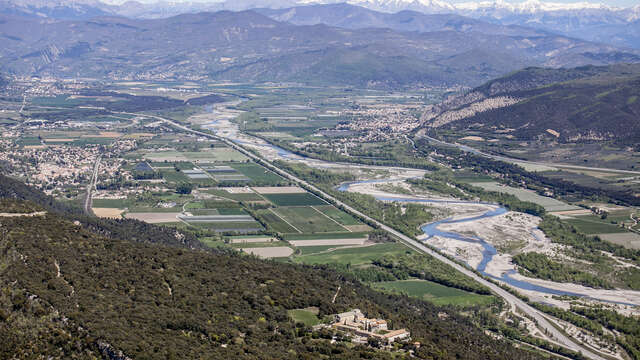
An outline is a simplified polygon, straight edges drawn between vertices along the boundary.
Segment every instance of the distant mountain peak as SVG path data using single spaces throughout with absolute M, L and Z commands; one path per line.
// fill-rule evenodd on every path
M 619 10 L 621 9 L 613 7 L 600 3 L 585 2 L 569 3 L 562 3 L 537 0 L 527 0 L 521 3 L 509 3 L 503 0 L 468 2 L 454 5 L 456 9 L 463 10 L 499 9 L 517 13 L 533 13 L 559 11 L 570 11 L 592 9 L 606 10 L 611 11 Z
M 384 12 L 397 12 L 405 10 L 409 10 L 418 11 L 426 13 L 449 13 L 455 11 L 455 7 L 447 2 L 439 0 L 298 0 L 297 3 L 303 5 L 345 3 L 352 5 L 364 7 L 372 10 Z

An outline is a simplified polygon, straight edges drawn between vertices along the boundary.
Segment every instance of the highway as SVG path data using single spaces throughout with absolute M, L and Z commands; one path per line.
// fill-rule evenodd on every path
M 151 115 L 144 115 L 164 122 L 184 131 L 221 141 L 252 159 L 258 161 L 274 172 L 301 185 L 334 204 L 342 207 L 348 211 L 376 225 L 395 236 L 409 246 L 423 253 L 431 256 L 451 266 L 462 273 L 472 278 L 489 289 L 502 298 L 510 305 L 512 309 L 516 308 L 536 321 L 539 328 L 545 331 L 545 333 L 557 343 L 571 350 L 578 352 L 591 359 L 598 360 L 605 360 L 605 358 L 585 348 L 573 339 L 567 336 L 552 325 L 547 315 L 532 307 L 514 295 L 505 290 L 496 284 L 485 279 L 468 268 L 442 255 L 414 239 L 409 237 L 355 209 L 300 178 L 281 169 L 276 167 L 266 160 L 225 138 L 195 130 L 171 120 Z

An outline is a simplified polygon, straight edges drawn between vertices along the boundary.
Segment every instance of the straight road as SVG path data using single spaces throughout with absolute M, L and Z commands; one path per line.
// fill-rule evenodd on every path
M 605 358 L 585 348 L 576 341 L 554 327 L 546 315 L 534 308 L 496 284 L 485 279 L 468 268 L 444 256 L 421 243 L 380 222 L 353 208 L 302 179 L 279 168 L 262 158 L 227 139 L 201 131 L 195 130 L 171 120 L 151 115 L 144 115 L 164 122 L 187 132 L 221 141 L 252 159 L 258 161 L 271 170 L 311 190 L 325 199 L 370 222 L 375 224 L 386 231 L 392 234 L 411 247 L 423 253 L 431 256 L 449 265 L 483 285 L 505 300 L 512 308 L 516 308 L 534 319 L 542 330 L 557 343 L 571 350 L 578 352 L 591 359 L 598 360 L 606 360 Z

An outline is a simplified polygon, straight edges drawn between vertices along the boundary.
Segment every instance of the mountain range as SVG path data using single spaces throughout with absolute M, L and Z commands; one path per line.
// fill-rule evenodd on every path
M 618 144 L 637 145 L 640 138 L 640 125 L 637 120 L 640 115 L 640 103 L 637 90 L 640 86 L 640 64 L 620 64 L 602 67 L 590 66 L 566 69 L 527 68 L 491 81 L 464 94 L 455 96 L 432 108 L 424 114 L 425 130 L 450 129 L 492 135 L 507 134 L 510 139 L 527 140 L 547 139 L 566 143 L 577 142 L 612 141 Z
M 640 48 L 640 4 L 630 8 L 620 8 L 597 3 L 557 3 L 535 0 L 514 4 L 500 0 L 458 3 L 454 4 L 439 0 L 228 0 L 220 2 L 176 1 L 163 1 L 152 3 L 145 3 L 134 1 L 108 3 L 97 0 L 0 0 L 0 13 L 58 19 L 87 19 L 98 16 L 108 15 L 135 18 L 165 18 L 185 13 L 193 13 L 206 11 L 213 12 L 224 10 L 237 11 L 262 8 L 271 9 L 283 9 L 309 5 L 346 3 L 385 13 L 394 13 L 407 10 L 428 14 L 456 14 L 500 25 L 520 25 L 553 32 L 567 36 L 593 41 L 604 42 L 620 46 Z M 318 23 L 329 24 L 331 18 L 317 18 Z
M 65 77 L 75 76 L 118 79 L 205 79 L 253 82 L 290 82 L 395 88 L 400 87 L 464 85 L 473 86 L 526 66 L 548 66 L 552 67 L 611 64 L 621 62 L 640 62 L 640 50 L 626 49 L 576 39 L 526 27 L 497 25 L 456 15 L 428 15 L 407 11 L 395 14 L 387 14 L 344 4 L 296 8 L 295 15 L 269 10 L 250 11 L 186 14 L 160 19 L 134 19 L 111 16 L 105 16 L 82 20 L 43 19 L 39 17 L 0 14 L 0 38 L 4 39 L 0 52 L 0 71 L 5 73 Z M 313 14 L 332 19 L 331 25 L 313 24 Z

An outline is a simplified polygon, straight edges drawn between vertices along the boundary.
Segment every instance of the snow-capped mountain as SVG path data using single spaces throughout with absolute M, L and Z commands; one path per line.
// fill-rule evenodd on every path
M 637 35 L 640 31 L 640 23 L 633 23 L 640 18 L 640 6 L 624 9 L 597 3 L 584 2 L 576 3 L 559 3 L 531 0 L 516 4 L 508 3 L 502 0 L 494 1 L 470 2 L 455 5 L 457 14 L 503 25 L 518 25 L 532 27 L 565 35 L 593 41 L 604 42 L 627 47 L 640 47 L 640 39 Z
M 23 16 L 33 16 L 45 18 L 72 19 L 88 18 L 113 14 L 116 8 L 109 5 L 98 0 L 6 0 L 0 0 L 0 13 Z
M 446 2 L 437 0 L 301 0 L 300 3 L 313 4 L 329 4 L 345 2 L 349 4 L 364 7 L 373 10 L 382 12 L 395 13 L 405 10 L 418 11 L 428 14 L 453 13 L 457 10 L 454 6 Z
M 406 10 L 421 12 L 425 14 L 455 14 L 500 25 L 519 25 L 552 32 L 568 36 L 620 46 L 640 48 L 640 5 L 628 8 L 618 8 L 595 2 L 562 3 L 542 0 L 528 0 L 518 3 L 510 3 L 503 0 L 485 0 L 453 4 L 444 0 L 174 0 L 170 1 L 130 0 L 0 0 L 0 13 L 17 15 L 69 19 L 82 19 L 107 15 L 118 15 L 133 18 L 164 18 L 185 13 L 227 10 L 236 11 L 259 8 L 280 9 L 309 5 L 346 3 L 385 13 L 394 13 Z
M 511 13 L 530 14 L 545 12 L 562 11 L 571 11 L 591 9 L 595 9 L 609 11 L 617 10 L 617 8 L 599 3 L 582 2 L 574 3 L 558 3 L 535 0 L 529 0 L 519 3 L 509 3 L 503 0 L 497 0 L 495 1 L 467 2 L 456 4 L 455 8 L 460 11 L 503 11 Z

